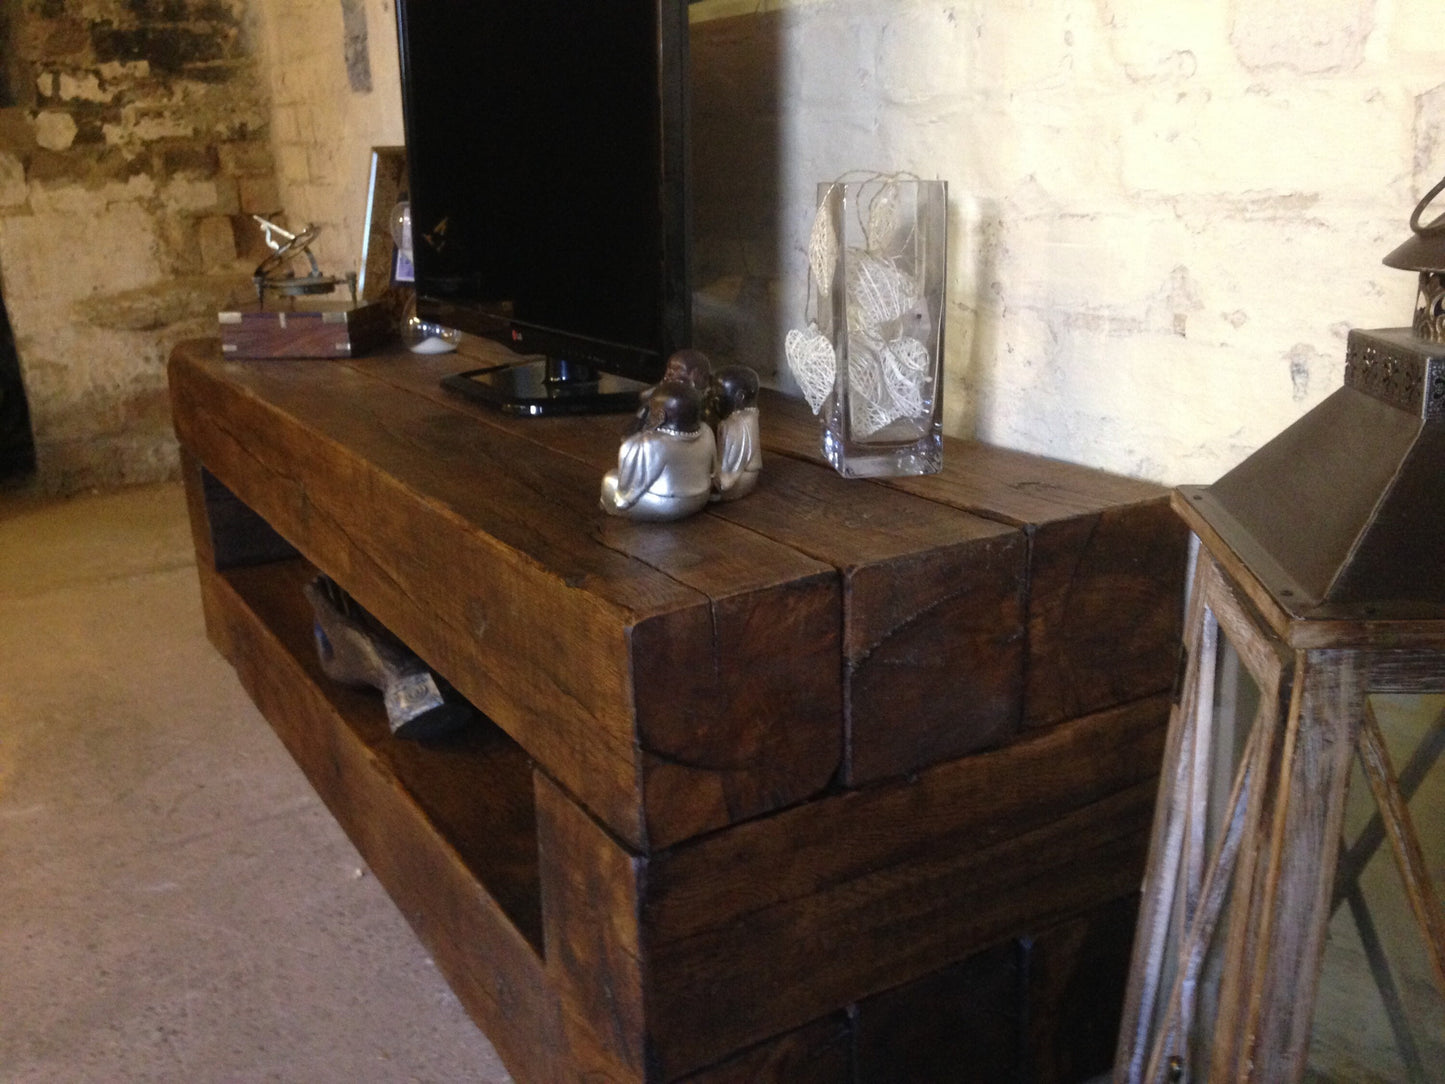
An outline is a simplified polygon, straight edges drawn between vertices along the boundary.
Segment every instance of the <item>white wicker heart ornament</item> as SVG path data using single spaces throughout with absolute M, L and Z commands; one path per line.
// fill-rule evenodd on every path
M 834 266 L 838 255 L 838 240 L 834 232 L 827 205 L 821 202 L 816 211 L 810 233 L 808 253 L 814 285 L 820 297 L 826 299 L 830 293 Z
M 836 374 L 836 355 L 831 341 L 817 329 L 816 324 L 810 324 L 808 330 L 791 329 L 785 339 L 785 354 L 791 371 L 814 414 L 818 413 L 827 395 L 833 390 Z

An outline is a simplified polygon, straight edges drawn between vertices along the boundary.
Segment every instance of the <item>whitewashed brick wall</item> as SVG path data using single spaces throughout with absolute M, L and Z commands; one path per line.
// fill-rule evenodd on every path
M 848 3 L 788 6 L 781 90 L 790 147 L 785 162 L 797 229 L 787 243 L 791 281 L 798 283 L 811 183 L 855 167 L 904 170 L 949 180 L 954 199 L 948 325 L 946 412 L 950 431 L 1168 482 L 1212 480 L 1341 384 L 1346 329 L 1407 323 L 1415 284 L 1378 260 L 1408 234 L 1407 217 L 1417 199 L 1445 170 L 1445 6 L 1423 0 L 1045 0 Z

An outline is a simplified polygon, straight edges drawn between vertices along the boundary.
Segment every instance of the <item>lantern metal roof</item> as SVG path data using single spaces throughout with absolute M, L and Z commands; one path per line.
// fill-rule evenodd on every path
M 1212 485 L 1180 490 L 1285 610 L 1298 618 L 1356 620 L 1445 619 L 1445 344 L 1420 336 L 1421 314 L 1417 310 L 1416 327 L 1349 333 L 1344 386 Z M 1386 264 L 1421 272 L 1421 304 L 1427 304 L 1427 282 L 1438 287 L 1445 269 L 1445 214 L 1423 228 L 1418 223 L 1424 209 L 1445 187 L 1444 179 L 1418 205 L 1411 222 L 1415 236 L 1385 257 Z

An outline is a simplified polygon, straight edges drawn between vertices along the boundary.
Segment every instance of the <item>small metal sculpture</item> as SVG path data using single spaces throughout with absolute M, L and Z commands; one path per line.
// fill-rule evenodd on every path
M 735 365 L 722 367 L 713 375 L 709 398 L 712 403 L 719 457 L 713 499 L 728 501 L 746 497 L 756 486 L 762 464 L 759 410 L 757 406 L 759 379 L 755 371 L 745 366 Z
M 381 690 L 391 733 L 403 738 L 432 739 L 461 728 L 472 720 L 474 708 L 431 673 L 426 665 L 326 576 L 319 576 L 302 588 L 314 612 L 314 636 L 322 669 L 333 680 L 347 685 L 372 687 Z
M 600 504 L 607 513 L 644 521 L 668 521 L 684 518 L 704 508 L 711 497 L 718 453 L 713 431 L 702 420 L 702 398 L 692 384 L 668 379 L 648 391 L 640 428 L 624 436 L 618 451 L 618 467 L 603 477 Z
M 273 222 L 253 213 L 252 218 L 261 226 L 266 244 L 272 251 L 261 263 L 253 274 L 258 301 L 263 309 L 267 290 L 290 297 L 332 293 L 343 283 L 349 287 L 352 302 L 356 301 L 356 276 L 352 274 L 342 277 L 324 275 L 309 247 L 319 233 L 319 227 L 307 226 L 298 233 L 293 233 Z M 303 255 L 309 263 L 309 273 L 299 276 L 289 269 L 290 261 Z

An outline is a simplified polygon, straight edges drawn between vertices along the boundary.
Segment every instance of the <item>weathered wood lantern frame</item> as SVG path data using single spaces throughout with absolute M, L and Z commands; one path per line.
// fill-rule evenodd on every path
M 1386 840 L 1427 951 L 1435 985 L 1445 999 L 1445 915 L 1407 801 L 1429 770 L 1445 771 L 1445 714 L 1439 715 L 1397 775 L 1372 706 L 1375 694 L 1445 692 L 1445 349 L 1438 288 L 1445 265 L 1445 216 L 1422 228 L 1420 213 L 1445 187 L 1444 180 L 1422 200 L 1411 223 L 1416 235 L 1385 262 L 1421 272 L 1421 288 L 1413 328 L 1350 333 L 1345 386 L 1212 486 L 1176 489 L 1172 503 L 1200 543 L 1185 624 L 1185 664 L 1172 716 L 1115 1067 L 1115 1081 L 1300 1081 L 1305 1071 L 1326 931 L 1334 906 L 1348 902 L 1369 955 L 1370 917 L 1357 884 L 1361 868 Z M 1378 809 L 1372 823 L 1352 841 L 1341 837 L 1353 758 L 1358 757 Z M 1408 1073 L 1420 1073 L 1407 1023 L 1393 1007 L 1390 970 L 1375 953 L 1369 961 Z M 1258 698 L 1229 712 L 1229 669 L 1241 667 Z

